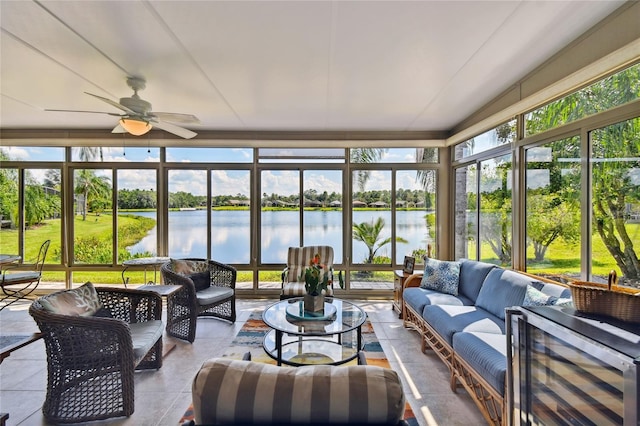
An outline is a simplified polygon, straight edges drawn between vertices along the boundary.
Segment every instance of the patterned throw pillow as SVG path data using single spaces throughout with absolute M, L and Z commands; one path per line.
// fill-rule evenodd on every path
M 190 275 L 194 273 L 203 272 L 208 271 L 208 263 L 205 261 L 187 260 L 175 259 L 171 259 L 172 270 L 176 273 L 184 275 Z
M 526 291 L 524 299 L 522 303 L 523 306 L 544 306 L 551 305 L 556 298 L 552 296 L 546 294 L 538 290 L 532 286 L 528 284 Z
M 571 298 L 559 298 L 555 296 L 548 295 L 538 290 L 532 286 L 527 286 L 527 288 L 524 299 L 522 305 L 525 306 L 573 306 L 573 302 Z
M 460 262 L 454 261 L 442 261 L 426 257 L 425 262 L 424 274 L 420 284 L 421 288 L 429 289 L 456 296 L 458 295 L 459 278 L 460 270 Z
M 554 299 L 551 304 L 555 306 L 561 306 L 572 307 L 574 306 L 573 301 L 571 298 L 554 298 Z
M 94 287 L 90 281 L 75 289 L 61 291 L 42 298 L 41 303 L 44 309 L 50 312 L 63 315 L 78 316 L 92 316 L 102 308 L 102 304 Z

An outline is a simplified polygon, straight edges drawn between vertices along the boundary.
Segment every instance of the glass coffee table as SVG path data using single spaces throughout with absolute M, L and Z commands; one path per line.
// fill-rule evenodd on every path
M 268 306 L 263 313 L 263 321 L 272 329 L 266 335 L 263 342 L 264 351 L 276 361 L 278 365 L 285 364 L 295 366 L 318 364 L 340 365 L 357 358 L 359 352 L 363 347 L 361 328 L 367 317 L 365 312 L 358 306 L 350 302 L 328 296 L 325 300 L 325 310 L 323 315 L 311 317 L 305 314 L 302 308 L 303 298 L 287 299 Z

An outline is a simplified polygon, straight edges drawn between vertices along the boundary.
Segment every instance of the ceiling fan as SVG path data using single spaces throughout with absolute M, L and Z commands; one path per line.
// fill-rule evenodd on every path
M 146 81 L 140 77 L 127 77 L 127 84 L 134 92 L 133 96 L 120 98 L 119 102 L 97 95 L 86 92 L 85 93 L 101 100 L 123 111 L 123 113 L 116 113 L 96 111 L 63 110 L 59 109 L 46 109 L 46 111 L 69 112 L 95 113 L 106 114 L 120 117 L 118 124 L 112 131 L 112 133 L 129 133 L 137 136 L 144 135 L 154 127 L 164 130 L 168 132 L 186 139 L 190 139 L 198 135 L 195 132 L 171 123 L 188 124 L 196 124 L 200 123 L 199 119 L 193 115 L 189 114 L 172 113 L 164 112 L 153 112 L 151 103 L 139 97 L 137 92 L 146 88 Z

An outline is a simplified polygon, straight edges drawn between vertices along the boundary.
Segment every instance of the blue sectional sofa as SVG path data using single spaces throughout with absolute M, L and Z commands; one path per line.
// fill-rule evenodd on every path
M 505 334 L 505 310 L 511 306 L 571 304 L 571 289 L 559 283 L 482 262 L 467 260 L 452 262 L 425 259 L 425 276 L 413 275 L 405 280 L 403 292 L 403 311 L 404 325 L 418 331 L 422 337 L 421 350 L 433 349 L 449 368 L 451 389 L 455 392 L 459 382 L 470 393 L 487 421 L 491 424 L 501 425 L 506 420 L 504 399 L 506 387 L 507 353 L 507 340 Z

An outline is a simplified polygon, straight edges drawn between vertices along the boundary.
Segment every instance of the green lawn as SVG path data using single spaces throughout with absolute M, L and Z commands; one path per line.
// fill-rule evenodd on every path
M 61 264 L 61 219 L 52 219 L 27 230 L 25 234 L 25 251 L 24 262 L 33 262 L 37 257 L 39 249 L 43 241 L 50 239 L 51 243 L 46 260 L 46 264 Z M 76 240 L 89 237 L 94 237 L 103 244 L 95 244 L 97 248 L 111 253 L 112 221 L 113 217 L 109 214 L 89 215 L 86 221 L 82 220 L 82 216 L 75 216 L 74 221 Z M 129 215 L 121 215 L 118 220 L 119 232 L 119 245 L 121 254 L 125 247 L 129 246 L 140 240 L 151 229 L 155 226 L 155 220 L 145 217 Z M 2 229 L 0 233 L 0 253 L 18 253 L 18 230 Z M 93 272 L 89 273 L 82 272 L 83 281 L 92 280 L 96 282 L 121 282 L 120 273 Z M 45 280 L 50 281 L 64 281 L 64 272 L 58 271 L 45 272 Z M 134 272 L 131 281 L 138 278 L 142 282 L 143 272 Z
M 557 274 L 571 274 L 575 275 L 580 273 L 580 244 L 567 244 L 562 239 L 557 239 L 549 246 L 544 261 L 539 263 L 534 263 L 533 247 L 528 247 L 527 253 L 528 265 L 527 270 L 532 273 Z M 592 258 L 592 272 L 596 275 L 603 276 L 607 276 L 612 269 L 619 271 L 617 264 L 597 234 L 593 237 Z M 630 237 L 634 244 L 636 251 L 640 248 L 640 224 L 632 223 L 628 223 L 626 226 Z M 491 262 L 498 262 L 497 257 L 488 244 L 484 243 L 481 250 L 482 258 Z

